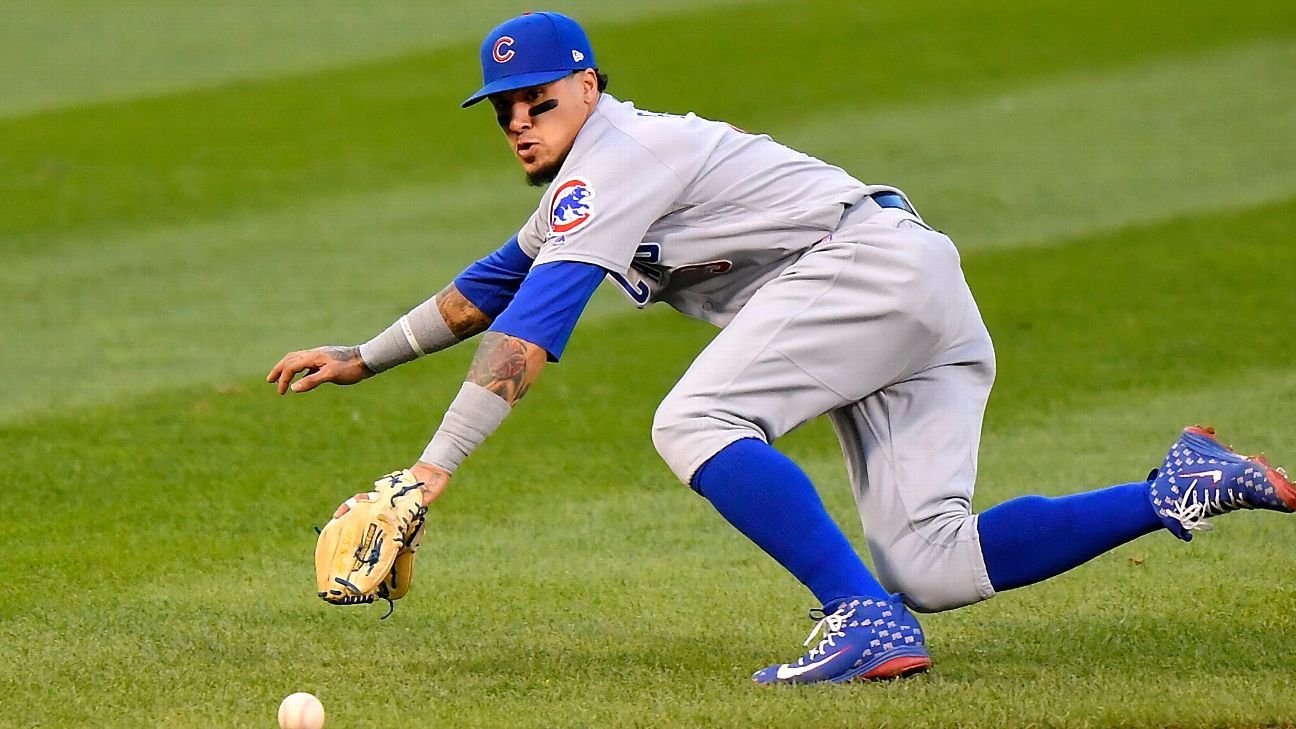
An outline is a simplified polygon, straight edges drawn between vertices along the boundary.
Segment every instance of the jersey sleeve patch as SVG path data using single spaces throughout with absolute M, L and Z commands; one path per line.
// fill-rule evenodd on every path
M 595 214 L 593 201 L 595 194 L 593 187 L 581 179 L 573 178 L 562 183 L 556 190 L 553 196 L 550 208 L 550 227 L 553 234 L 562 235 L 573 233 L 589 222 Z

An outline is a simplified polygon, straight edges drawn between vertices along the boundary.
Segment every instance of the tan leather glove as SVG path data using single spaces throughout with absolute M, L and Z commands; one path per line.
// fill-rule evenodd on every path
M 380 598 L 390 602 L 407 595 L 412 578 L 415 554 L 424 534 L 427 508 L 423 506 L 419 483 L 407 469 L 394 472 L 375 481 L 373 491 L 353 497 L 346 502 L 349 510 L 341 516 L 330 520 L 320 532 L 315 553 L 318 596 L 327 602 L 339 605 L 368 604 Z

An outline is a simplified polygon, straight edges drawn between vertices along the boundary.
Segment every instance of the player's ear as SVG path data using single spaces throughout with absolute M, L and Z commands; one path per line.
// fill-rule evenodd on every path
M 585 69 L 580 72 L 580 78 L 582 97 L 587 103 L 592 105 L 597 99 L 599 91 L 597 73 L 594 69 Z

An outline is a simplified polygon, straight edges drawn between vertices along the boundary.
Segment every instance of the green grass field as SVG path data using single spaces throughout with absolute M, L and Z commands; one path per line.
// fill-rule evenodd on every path
M 8 595 L 0 606 L 0 727 L 272 727 L 279 699 L 301 689 L 322 697 L 331 728 L 407 726 L 1296 726 L 1296 519 L 1268 513 L 1231 516 L 1191 544 L 1152 534 L 1055 580 L 925 620 L 935 671 L 897 684 L 760 690 L 747 682 L 753 669 L 798 655 L 813 598 L 669 475 L 647 437 L 653 408 L 713 333 L 666 310 L 633 311 L 615 292 L 601 292 L 567 351 L 499 433 L 468 462 L 433 511 L 414 591 L 384 623 L 379 609 L 330 609 L 313 596 L 313 526 L 365 482 L 416 457 L 458 387 L 472 350 L 465 346 L 354 387 L 278 399 L 260 378 L 290 348 L 362 341 L 513 232 L 535 203 L 485 109 L 456 109 L 476 83 L 476 43 L 487 28 L 525 7 L 519 3 L 57 1 L 0 4 L 0 334 L 8 376 L 0 391 L 0 540 Z M 553 4 L 585 21 L 615 94 L 651 109 L 697 112 L 758 130 L 909 193 L 928 219 L 954 237 L 999 352 L 999 378 L 987 417 L 977 508 L 1025 493 L 1058 494 L 1142 478 L 1185 423 L 1212 422 L 1234 443 L 1296 466 L 1296 9 L 1285 3 L 1132 2 L 695 2 Z M 863 541 L 831 429 L 815 421 L 779 444 L 811 473 L 852 540 Z

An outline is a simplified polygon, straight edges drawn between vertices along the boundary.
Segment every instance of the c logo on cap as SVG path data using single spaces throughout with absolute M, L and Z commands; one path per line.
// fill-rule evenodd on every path
M 506 36 L 501 36 L 495 43 L 493 49 L 493 58 L 498 63 L 503 63 L 508 61 L 515 56 L 515 52 L 511 49 L 515 41 L 512 37 Z

